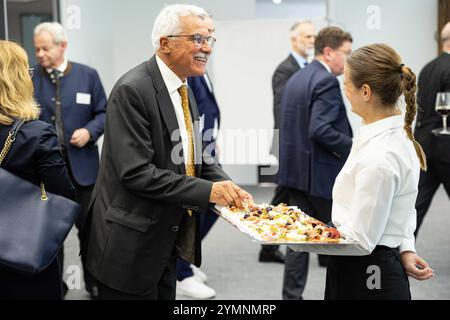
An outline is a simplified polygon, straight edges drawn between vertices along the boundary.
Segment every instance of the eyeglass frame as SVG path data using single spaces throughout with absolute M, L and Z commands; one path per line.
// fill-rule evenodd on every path
M 217 39 L 212 36 L 206 36 L 199 34 L 195 34 L 191 35 L 169 35 L 165 37 L 169 38 L 173 38 L 184 37 L 189 38 L 189 40 L 193 41 L 195 45 L 200 47 L 206 42 L 212 48 L 213 48 Z M 200 40 L 199 38 L 200 36 Z

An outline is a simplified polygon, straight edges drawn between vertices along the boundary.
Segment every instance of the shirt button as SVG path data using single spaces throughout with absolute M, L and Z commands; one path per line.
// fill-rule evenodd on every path
M 173 226 L 172 229 L 173 232 L 178 232 L 179 231 L 179 227 L 177 226 Z
M 53 115 L 51 118 L 52 121 L 55 121 L 56 119 L 55 115 L 54 117 Z
M 50 100 L 53 102 L 57 101 L 56 100 L 54 97 Z

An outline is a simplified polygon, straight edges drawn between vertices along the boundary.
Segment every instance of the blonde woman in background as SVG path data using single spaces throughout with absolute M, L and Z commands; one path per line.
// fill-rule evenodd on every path
M 68 177 L 65 164 L 61 155 L 55 130 L 50 125 L 38 120 L 40 111 L 33 98 L 33 86 L 30 74 L 28 60 L 26 53 L 19 45 L 8 41 L 0 41 L 0 150 L 3 149 L 4 143 L 16 120 L 26 120 L 17 135 L 16 139 L 2 164 L 2 168 L 16 175 L 37 185 L 42 181 L 46 187 L 47 191 L 69 198 L 74 198 L 74 188 Z M 62 299 L 62 286 L 60 270 L 56 258 L 47 269 L 34 276 L 25 275 L 0 265 L 0 299 L 50 299 L 55 300 Z

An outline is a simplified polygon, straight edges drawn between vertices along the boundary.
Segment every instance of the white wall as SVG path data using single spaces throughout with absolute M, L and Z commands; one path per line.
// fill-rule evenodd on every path
M 276 4 L 271 0 L 257 0 L 255 8 L 255 18 L 259 20 L 272 20 L 277 19 L 284 20 L 288 19 L 293 20 L 306 19 L 315 20 L 324 18 L 326 14 L 325 10 L 326 4 L 326 0 L 285 0 L 280 4 Z
M 112 0 L 60 0 L 61 12 L 61 22 L 66 28 L 69 41 L 67 56 L 70 60 L 89 65 L 97 70 L 108 95 L 116 79 L 114 68 L 113 42 L 115 35 L 114 29 L 116 25 L 112 18 L 111 4 Z

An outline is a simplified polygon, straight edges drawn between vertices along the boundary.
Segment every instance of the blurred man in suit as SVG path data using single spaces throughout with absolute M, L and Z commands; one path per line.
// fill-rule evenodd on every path
M 347 117 L 345 105 L 342 98 L 339 82 L 336 77 L 343 73 L 346 56 L 351 53 L 352 43 L 352 38 L 350 34 L 336 27 L 328 27 L 320 31 L 315 42 L 315 60 L 300 71 L 293 75 L 287 83 L 282 98 L 280 133 L 280 167 L 278 177 L 278 184 L 283 187 L 289 189 L 289 204 L 297 206 L 308 214 L 326 223 L 331 220 L 332 197 L 332 190 L 336 176 L 344 165 L 350 151 L 352 143 L 352 131 Z M 308 268 L 309 253 L 303 252 L 295 252 L 289 249 L 286 256 L 283 290 L 283 299 L 301 299 L 306 283 Z
M 431 130 L 442 127 L 442 118 L 435 110 L 436 97 L 438 92 L 450 92 L 450 21 L 444 27 L 441 33 L 441 37 L 443 53 L 424 67 L 419 76 L 418 87 L 418 113 L 415 131 L 416 140 L 423 146 L 424 151 L 427 156 L 428 168 L 427 172 L 421 171 L 419 186 L 419 191 L 416 203 L 417 217 L 417 221 L 416 236 L 430 205 L 432 200 L 439 186 L 443 184 L 448 196 L 450 196 L 450 137 L 444 136 L 434 135 Z
M 82 254 L 85 258 L 87 267 L 98 281 L 99 299 L 116 300 L 174 300 L 176 296 L 176 259 L 180 257 L 199 268 L 201 262 L 201 240 L 200 214 L 206 212 L 210 204 L 231 205 L 242 207 L 242 202 L 252 198 L 249 194 L 231 182 L 221 167 L 205 154 L 201 139 L 198 135 L 198 122 L 200 118 L 195 100 L 187 85 L 187 77 L 203 75 L 215 41 L 211 35 L 206 21 L 207 13 L 199 7 L 188 5 L 169 5 L 161 11 L 155 21 L 151 38 L 157 54 L 149 60 L 132 69 L 118 80 L 109 98 L 104 140 L 99 176 L 92 195 L 86 229 L 87 238 L 83 239 Z
M 308 58 L 313 56 L 316 31 L 314 26 L 311 21 L 298 21 L 290 28 L 290 37 L 292 49 L 289 55 L 275 70 L 272 80 L 274 122 L 274 130 L 278 131 L 280 127 L 280 120 L 281 98 L 286 83 L 294 73 L 305 67 L 308 63 Z M 267 246 L 263 245 L 260 252 L 259 257 L 259 262 L 276 262 L 283 263 L 285 259 L 283 253 L 279 250 L 279 246 Z M 272 202 L 273 206 L 282 203 L 288 204 L 289 200 L 289 190 L 281 186 L 277 186 Z M 275 133 L 272 145 L 272 152 L 278 159 L 279 141 L 279 135 Z
M 42 110 L 40 119 L 53 125 L 56 129 L 63 156 L 69 170 L 69 174 L 77 192 L 76 200 L 81 206 L 81 210 L 76 222 L 78 230 L 78 236 L 81 240 L 89 201 L 97 177 L 99 166 L 99 152 L 96 143 L 99 137 L 103 134 L 107 99 L 98 74 L 95 70 L 87 66 L 67 60 L 65 52 L 68 45 L 66 36 L 63 28 L 59 23 L 42 23 L 35 28 L 34 35 L 34 44 L 39 65 L 35 67 L 33 78 L 35 90 L 35 97 Z M 86 289 L 95 300 L 97 294 L 97 289 L 94 280 L 83 265 L 84 277 Z M 59 258 L 63 265 L 63 248 Z
M 216 141 L 220 124 L 220 111 L 213 91 L 213 87 L 207 72 L 203 76 L 191 77 L 188 78 L 188 86 L 192 91 L 196 101 L 201 121 L 200 127 L 203 140 L 208 145 L 207 149 L 212 159 L 216 157 Z M 207 275 L 201 270 L 183 259 L 179 258 L 177 261 L 177 293 L 195 299 L 209 299 L 215 296 L 215 290 L 207 285 Z M 206 213 L 200 214 L 201 226 L 201 239 L 203 240 L 219 217 L 215 212 L 209 209 Z M 214 22 L 211 17 L 206 17 L 206 22 L 210 30 L 210 34 L 213 35 L 215 31 Z

